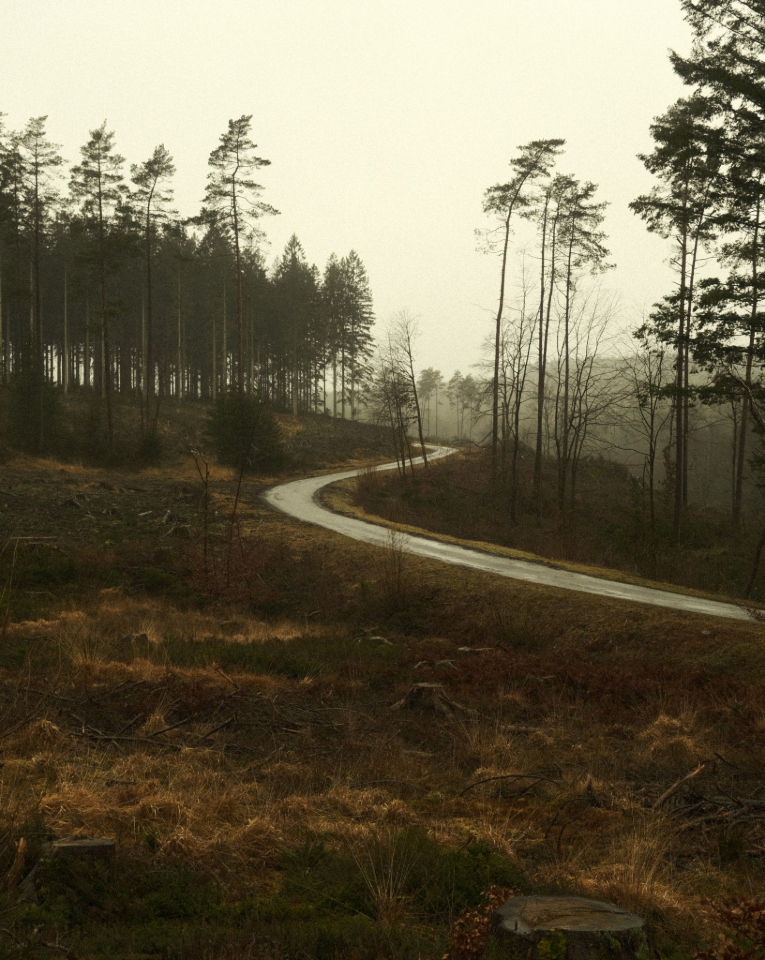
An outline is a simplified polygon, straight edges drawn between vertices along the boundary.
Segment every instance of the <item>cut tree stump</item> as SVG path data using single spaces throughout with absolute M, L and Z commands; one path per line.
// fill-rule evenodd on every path
M 90 863 L 102 863 L 111 870 L 114 868 L 116 856 L 116 846 L 113 840 L 98 838 L 73 837 L 60 839 L 52 842 L 46 856 L 52 859 L 58 858 L 74 859 Z
M 434 683 L 418 683 L 413 685 L 403 698 L 392 706 L 392 709 L 420 709 L 431 710 L 449 716 L 457 714 L 469 716 L 474 716 L 475 712 L 448 698 L 443 685 Z
M 490 943 L 485 955 L 495 960 L 502 958 L 516 958 L 526 960 L 647 960 L 654 956 L 646 934 L 644 920 L 616 905 L 601 901 L 571 896 L 515 897 L 506 902 L 496 913 Z
M 42 854 L 44 859 L 60 859 L 75 860 L 89 864 L 103 864 L 112 874 L 115 868 L 116 860 L 116 846 L 113 840 L 98 838 L 76 837 L 68 837 L 51 842 L 43 847 Z M 21 898 L 37 903 L 37 894 L 34 882 L 35 878 L 39 871 L 40 863 L 38 863 L 21 883 Z

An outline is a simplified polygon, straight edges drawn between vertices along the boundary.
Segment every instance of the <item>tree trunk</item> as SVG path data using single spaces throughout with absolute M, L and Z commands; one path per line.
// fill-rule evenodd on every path
M 755 347 L 759 298 L 758 281 L 758 269 L 759 263 L 757 249 L 759 238 L 761 199 L 758 192 L 754 230 L 752 260 L 752 298 L 750 327 L 746 358 L 745 386 L 739 430 L 739 444 L 736 475 L 733 522 L 736 527 L 740 525 L 743 497 L 743 483 L 746 453 L 748 420 L 750 408 L 749 391 L 751 387 L 754 352 Z
M 3 321 L 3 299 L 2 295 L 3 291 L 2 280 L 2 258 L 0 255 L 0 362 L 2 365 L 2 376 L 0 380 L 4 385 L 8 383 L 8 372 L 7 368 L 8 362 L 7 337 Z
M 413 358 L 410 344 L 408 350 L 409 373 L 415 404 L 415 409 L 417 418 L 418 432 L 423 462 L 426 467 L 428 466 L 427 454 L 424 442 L 422 422 L 422 415 L 416 385 L 416 378 L 413 366 Z
M 565 509 L 565 497 L 567 473 L 569 456 L 569 402 L 570 372 L 569 339 L 572 275 L 573 265 L 573 251 L 576 225 L 572 222 L 569 243 L 566 280 L 566 294 L 564 320 L 564 392 L 562 426 L 562 444 L 559 465 L 559 510 L 562 514 Z
M 100 257 L 100 275 L 102 322 L 102 386 L 106 400 L 107 420 L 107 439 L 109 450 L 113 450 L 113 423 L 112 410 L 111 367 L 107 313 L 106 290 L 106 271 L 104 223 L 101 193 L 99 191 L 99 235 Z
M 44 396 L 46 379 L 45 372 L 41 310 L 40 277 L 40 217 L 39 178 L 35 170 L 33 207 L 34 213 L 33 258 L 33 269 L 30 263 L 30 281 L 33 277 L 33 302 L 32 306 L 34 317 L 36 352 L 35 374 L 36 386 L 36 444 L 38 452 L 42 452 L 44 441 Z
M 85 339 L 83 365 L 83 372 L 84 384 L 86 388 L 90 388 L 91 384 L 91 368 L 90 345 L 90 327 L 89 304 L 89 299 L 86 293 L 85 304 Z
M 544 295 L 540 304 L 540 319 L 538 345 L 537 421 L 537 431 L 535 451 L 534 478 L 534 499 L 537 512 L 541 514 L 542 502 L 543 428 L 544 418 L 544 396 L 547 358 L 552 301 L 556 275 L 556 253 L 558 212 L 556 212 L 552 227 L 549 288 L 548 287 L 546 310 L 543 303 Z
M 217 334 L 215 318 L 213 313 L 212 322 L 212 354 L 211 358 L 212 362 L 211 367 L 212 374 L 211 379 L 211 396 L 214 403 L 217 399 Z
M 501 325 L 504 303 L 507 259 L 509 240 L 510 221 L 514 204 L 510 203 L 504 223 L 504 233 L 499 301 L 496 320 L 492 409 L 492 444 L 491 451 L 492 479 L 496 480 L 498 472 L 498 438 L 499 416 L 499 374 L 501 331 Z
M 227 338 L 227 319 L 226 296 L 226 285 L 224 278 L 223 291 L 223 306 L 222 310 L 223 316 L 222 347 L 222 381 L 221 388 L 224 393 L 228 390 L 228 361 Z
M 341 418 L 345 420 L 346 393 L 345 376 L 346 365 L 345 360 L 345 346 L 344 343 L 341 349 Z
M 236 179 L 235 175 L 232 179 L 232 203 L 235 251 L 236 262 L 237 300 L 237 388 L 240 395 L 244 394 L 244 342 L 243 319 L 243 282 L 239 232 L 237 196 L 236 191 Z
M 144 321 L 145 325 L 145 346 L 143 375 L 144 379 L 143 388 L 147 413 L 147 424 L 149 420 L 149 411 L 150 403 L 155 391 L 155 376 L 154 371 L 155 361 L 153 321 L 153 293 L 152 254 L 151 244 L 152 238 L 152 228 L 150 206 L 147 205 L 146 230 L 146 300 Z
M 181 269 L 179 263 L 178 274 L 178 296 L 177 319 L 177 346 L 176 375 L 176 398 L 179 400 L 183 399 L 184 392 L 183 387 L 182 348 L 182 322 L 181 299 Z
M 639 957 L 648 959 L 655 956 L 646 934 L 644 920 L 612 904 L 585 898 L 564 895 L 545 897 L 515 897 L 506 902 L 496 913 L 491 937 L 502 944 L 502 955 L 523 957 L 529 960 L 548 960 L 552 957 L 582 960 L 598 960 L 606 950 L 613 960 L 635 960 Z
M 680 304 L 676 356 L 676 363 L 675 434 L 675 479 L 672 544 L 677 545 L 679 541 L 683 501 L 684 421 L 683 412 L 685 339 L 687 262 L 688 251 L 687 246 L 688 235 L 687 226 L 684 218 L 683 230 L 680 240 Z M 687 183 L 683 201 L 683 210 L 687 209 Z
M 765 527 L 764 527 L 757 546 L 748 582 L 743 597 L 748 599 L 754 586 L 761 559 L 762 552 L 765 547 Z
M 70 354 L 68 331 L 68 306 L 67 283 L 67 273 L 65 269 L 64 273 L 63 288 L 63 365 L 62 373 L 63 375 L 63 391 L 66 396 L 69 390 L 69 369 L 70 365 L 69 352 Z

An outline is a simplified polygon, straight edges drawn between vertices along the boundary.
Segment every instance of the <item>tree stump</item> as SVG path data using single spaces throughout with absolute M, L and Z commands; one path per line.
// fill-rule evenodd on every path
M 493 958 L 516 958 L 524 960 L 649 960 L 653 955 L 646 933 L 643 919 L 607 902 L 572 896 L 552 896 L 548 897 L 515 897 L 506 902 L 495 915 L 490 944 L 484 956 Z
M 457 714 L 473 716 L 475 712 L 448 698 L 443 685 L 434 683 L 418 683 L 413 685 L 403 698 L 392 706 L 392 709 L 422 709 L 436 712 L 448 716 L 453 716 Z
M 114 872 L 116 861 L 116 846 L 113 840 L 98 838 L 76 837 L 69 837 L 54 841 L 45 845 L 42 852 L 43 859 L 62 859 L 75 860 L 89 864 L 103 864 L 110 873 Z M 34 881 L 39 872 L 41 860 L 32 870 L 21 883 L 21 898 L 37 903 L 37 894 Z
M 47 854 L 49 858 L 63 858 L 74 859 L 89 863 L 102 863 L 110 870 L 114 870 L 116 855 L 116 846 L 113 840 L 97 838 L 72 837 L 53 841 Z

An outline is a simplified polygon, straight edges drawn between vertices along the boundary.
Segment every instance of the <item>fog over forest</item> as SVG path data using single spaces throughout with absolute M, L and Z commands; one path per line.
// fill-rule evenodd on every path
M 1 0 L 0 92 L 0 959 L 163 960 L 765 960 L 765 0 L 130 0 Z
M 473 195 L 475 234 L 486 289 L 478 323 L 446 338 L 466 356 L 459 368 L 440 369 L 428 352 L 436 320 L 405 303 L 381 316 L 363 243 L 335 250 L 318 266 L 294 231 L 280 252 L 269 250 L 269 235 L 282 216 L 253 113 L 231 118 L 208 147 L 206 184 L 195 209 L 177 210 L 175 184 L 188 191 L 169 146 L 161 142 L 142 158 L 123 157 L 117 132 L 108 121 L 93 126 L 74 159 L 66 161 L 48 129 L 62 120 L 42 114 L 19 124 L 6 115 L 1 137 L 0 379 L 10 390 L 7 406 L 10 433 L 41 453 L 56 432 L 53 395 L 89 390 L 103 402 L 93 430 L 111 450 L 119 433 L 113 397 L 135 398 L 144 435 L 155 431 L 162 399 L 216 401 L 231 391 L 256 397 L 280 411 L 390 422 L 403 450 L 412 435 L 489 446 L 493 475 L 509 475 L 516 491 L 519 463 L 533 451 L 533 499 L 540 507 L 542 461 L 556 461 L 559 507 L 574 497 L 579 463 L 597 457 L 625 463 L 652 500 L 659 486 L 672 486 L 674 539 L 687 504 L 728 506 L 737 523 L 746 494 L 755 496 L 760 398 L 759 254 L 761 245 L 758 110 L 737 87 L 745 44 L 757 48 L 757 27 L 745 19 L 740 48 L 726 41 L 728 26 L 686 2 L 676 11 L 690 37 L 665 65 L 683 95 L 646 125 L 645 150 L 632 160 L 644 187 L 619 208 L 592 177 L 603 169 L 598 155 L 581 156 L 586 126 L 558 139 L 533 139 L 512 148 L 502 178 Z M 661 297 L 639 306 L 619 286 L 624 214 L 661 248 L 666 268 Z M 376 222 L 367 224 L 373 248 Z

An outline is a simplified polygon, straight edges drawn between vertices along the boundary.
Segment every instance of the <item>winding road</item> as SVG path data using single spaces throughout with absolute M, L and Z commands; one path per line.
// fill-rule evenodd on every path
M 647 587 L 612 581 L 549 566 L 542 562 L 523 561 L 417 535 L 406 535 L 406 550 L 411 554 L 483 572 L 550 587 L 592 594 L 612 599 L 645 604 L 691 613 L 752 622 L 752 617 L 745 609 L 734 604 L 668 592 Z M 318 502 L 319 491 L 332 483 L 356 476 L 359 470 L 347 471 L 289 482 L 270 489 L 264 495 L 264 500 L 273 508 L 302 521 L 320 526 L 353 539 L 382 547 L 389 544 L 389 528 L 332 512 Z M 429 461 L 455 453 L 454 447 L 438 447 L 428 454 Z M 375 467 L 379 471 L 396 469 L 396 462 Z

